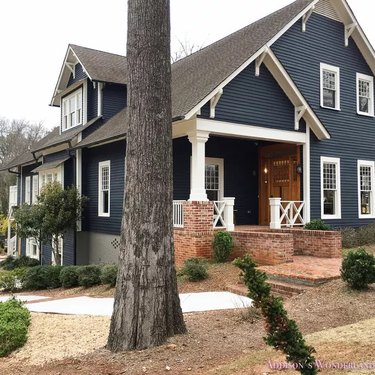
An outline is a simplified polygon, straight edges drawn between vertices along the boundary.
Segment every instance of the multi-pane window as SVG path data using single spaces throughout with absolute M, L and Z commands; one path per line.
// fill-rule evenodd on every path
M 99 189 L 98 194 L 98 216 L 110 216 L 110 161 L 104 161 L 99 163 L 99 178 L 98 185 Z
M 39 251 L 37 241 L 33 238 L 27 238 L 26 241 L 26 254 L 27 256 L 32 258 L 37 259 L 39 258 Z
M 339 218 L 341 215 L 340 190 L 340 163 L 339 159 L 333 158 L 329 158 L 321 157 L 321 172 L 322 194 L 322 218 Z
M 59 168 L 51 169 L 39 172 L 40 183 L 39 190 L 40 190 L 47 184 L 53 182 L 58 182 L 62 183 L 61 174 L 61 167 L 57 167 Z
M 26 204 L 30 204 L 31 202 L 31 176 L 27 176 L 25 179 L 25 200 L 24 200 Z
M 373 77 L 357 73 L 357 112 L 360 114 L 374 116 L 373 85 Z
M 62 129 L 63 131 L 75 126 L 82 124 L 82 88 L 65 97 L 62 101 Z
M 205 168 L 205 184 L 206 192 L 207 196 L 210 201 L 218 201 L 219 199 L 220 194 L 219 183 L 219 165 L 212 164 L 208 164 Z
M 373 190 L 374 162 L 368 161 L 358 161 L 358 188 L 359 210 L 359 217 L 369 217 L 374 215 L 373 202 Z
M 32 192 L 31 203 L 34 204 L 37 202 L 37 198 L 39 191 L 39 176 L 37 175 L 33 175 L 32 182 Z
M 340 81 L 339 68 L 331 66 L 325 64 L 321 64 L 321 106 L 328 108 L 336 109 L 340 109 Z

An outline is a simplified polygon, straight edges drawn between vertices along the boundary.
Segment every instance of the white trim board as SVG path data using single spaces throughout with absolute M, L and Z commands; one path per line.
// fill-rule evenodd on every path
M 221 135 L 242 138 L 246 138 L 269 141 L 273 141 L 289 143 L 302 144 L 306 143 L 306 134 L 301 132 L 281 130 L 249 125 L 245 125 L 213 120 L 204 119 L 198 118 L 196 121 L 196 130 L 209 132 L 212 135 Z

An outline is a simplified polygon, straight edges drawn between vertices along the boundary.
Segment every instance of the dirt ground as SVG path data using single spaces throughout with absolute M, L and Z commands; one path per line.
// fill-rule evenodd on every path
M 75 374 L 89 375 L 148 374 L 216 374 L 220 375 L 241 374 L 254 374 L 258 375 L 280 373 L 269 369 L 268 361 L 282 361 L 284 357 L 265 346 L 262 338 L 265 334 L 262 321 L 255 309 L 246 309 L 185 314 L 185 319 L 188 329 L 188 334 L 171 338 L 168 343 L 160 347 L 146 350 L 115 354 L 104 349 L 108 333 L 109 319 L 101 317 L 84 317 L 47 314 L 33 314 L 28 343 L 18 351 L 7 358 L 0 361 L 0 374 L 70 375 Z M 340 279 L 284 301 L 291 317 L 296 320 L 304 334 L 315 334 L 307 337 L 308 342 L 316 345 L 318 359 L 329 361 L 375 361 L 374 354 L 375 342 L 369 332 L 374 332 L 375 321 L 370 319 L 375 317 L 375 286 L 364 292 L 349 291 Z M 239 280 L 239 271 L 230 264 L 222 266 L 210 266 L 210 278 L 200 283 L 179 282 L 180 292 L 222 290 L 226 284 L 236 284 Z M 57 290 L 40 293 L 56 297 L 75 295 L 109 296 L 113 294 L 113 289 L 101 287 L 84 290 L 77 288 L 66 291 Z M 324 370 L 322 373 L 335 374 L 335 370 Z M 374 370 L 362 374 L 375 374 Z M 360 322 L 359 325 L 343 327 Z M 341 327 L 336 331 L 331 328 Z

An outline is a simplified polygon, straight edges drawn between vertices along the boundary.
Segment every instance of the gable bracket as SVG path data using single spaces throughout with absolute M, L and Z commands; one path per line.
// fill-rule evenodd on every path
M 306 26 L 307 22 L 312 14 L 315 8 L 315 5 L 311 7 L 307 13 L 303 15 L 302 20 L 302 32 L 305 32 L 306 30 Z
M 255 75 L 258 76 L 260 75 L 260 67 L 262 64 L 264 60 L 267 55 L 269 50 L 268 48 L 268 46 L 260 56 L 256 58 L 255 63 Z
M 65 64 L 68 69 L 70 70 L 73 75 L 73 79 L 75 79 L 75 70 L 74 68 L 75 64 L 67 62 Z
M 308 108 L 304 105 L 296 107 L 295 108 L 295 129 L 296 131 L 299 130 L 299 122 L 304 115 L 307 109 Z
M 351 23 L 353 24 L 345 25 L 345 46 L 347 47 L 349 43 L 349 38 L 352 34 L 358 25 L 356 24 L 358 23 Z
M 215 110 L 216 106 L 220 99 L 223 93 L 223 89 L 220 89 L 217 93 L 210 101 L 210 118 L 215 118 Z

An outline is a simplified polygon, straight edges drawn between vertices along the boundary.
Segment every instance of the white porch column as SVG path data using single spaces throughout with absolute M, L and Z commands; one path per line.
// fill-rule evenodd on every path
M 281 198 L 269 198 L 271 214 L 270 229 L 281 229 L 280 214 L 280 208 Z
M 306 223 L 310 222 L 310 212 L 311 208 L 310 203 L 310 128 L 308 124 L 306 124 L 306 142 L 303 146 L 303 200 L 305 204 L 303 212 L 303 218 Z
M 205 186 L 205 144 L 209 137 L 209 132 L 201 131 L 195 131 L 188 134 L 188 138 L 192 145 L 191 172 L 191 188 L 189 200 L 192 201 L 208 201 Z
M 224 223 L 225 221 L 227 231 L 234 231 L 234 206 L 235 198 L 233 197 L 224 197 L 223 200 L 225 202 L 224 215 Z

